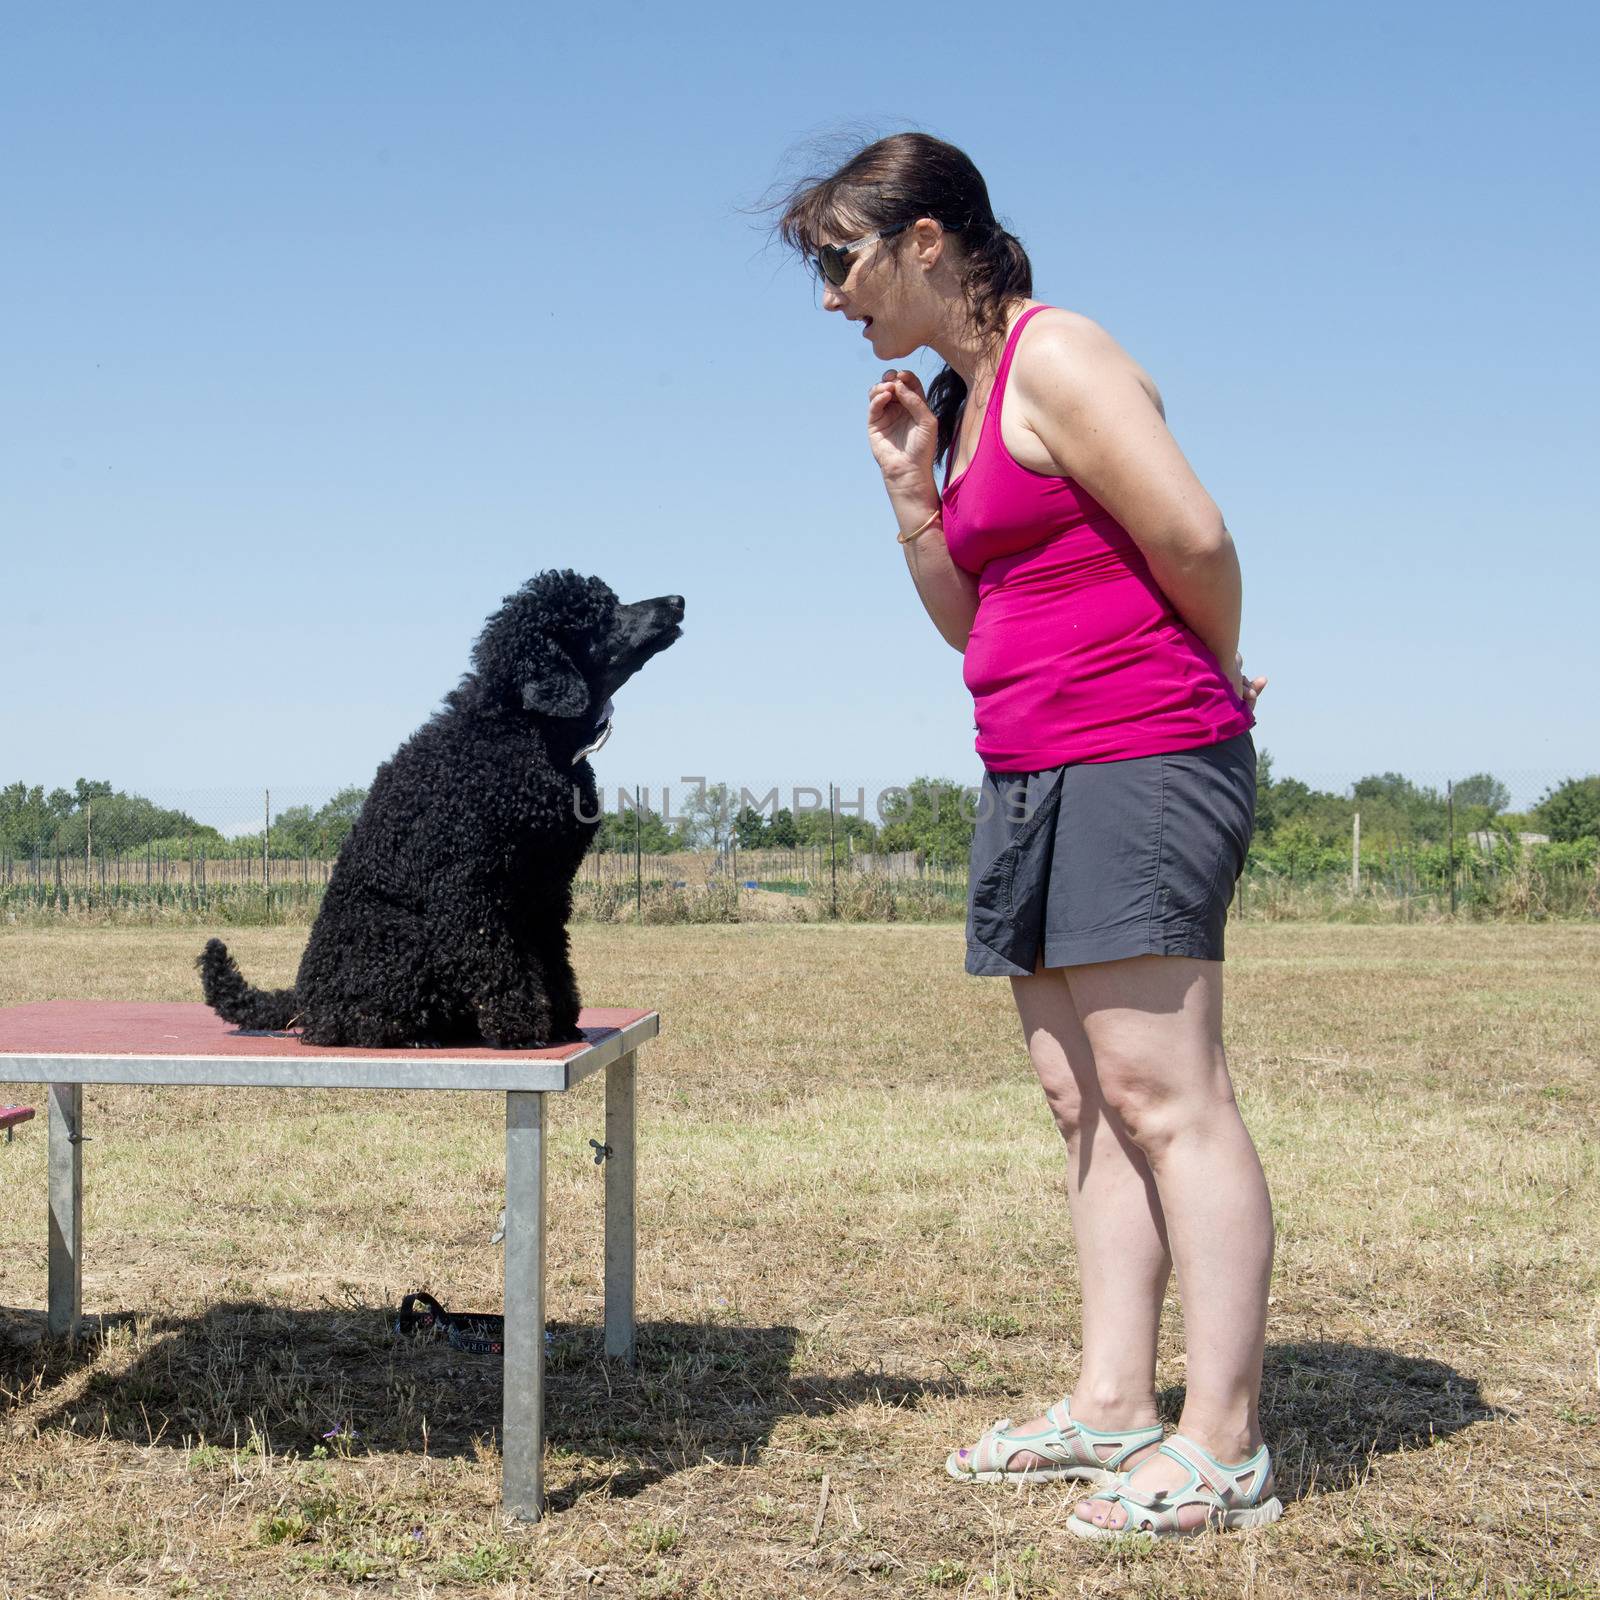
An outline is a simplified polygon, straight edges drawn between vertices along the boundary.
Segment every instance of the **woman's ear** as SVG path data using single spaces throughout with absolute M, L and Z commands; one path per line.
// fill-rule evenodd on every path
M 556 644 L 546 639 L 539 642 L 526 669 L 527 674 L 522 685 L 522 704 L 524 709 L 555 717 L 572 717 L 580 715 L 588 708 L 591 699 L 589 687 L 567 654 Z
M 943 254 L 944 228 L 935 218 L 920 218 L 912 226 L 913 251 L 919 263 L 925 270 L 929 270 L 937 264 Z

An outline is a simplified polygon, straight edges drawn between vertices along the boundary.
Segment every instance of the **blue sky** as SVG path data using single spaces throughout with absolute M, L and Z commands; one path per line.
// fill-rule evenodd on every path
M 0 392 L 0 779 L 67 785 L 80 774 L 252 819 L 263 786 L 288 803 L 365 780 L 457 680 L 478 627 L 503 594 L 548 565 L 597 571 L 625 597 L 684 593 L 687 636 L 619 696 L 616 734 L 595 765 L 607 789 L 705 774 L 748 786 L 880 786 L 923 772 L 976 781 L 961 663 L 920 612 L 863 432 L 872 354 L 774 245 L 749 209 L 822 138 L 921 127 L 965 147 L 1033 258 L 1038 297 L 1096 317 L 1154 374 L 1177 440 L 1228 519 L 1244 565 L 1246 665 L 1270 676 L 1255 736 L 1278 770 L 1332 786 L 1387 768 L 1435 782 L 1489 768 L 1527 802 L 1552 780 L 1597 768 L 1595 180 L 1595 10 L 1575 5 L 1020 5 L 998 14 L 934 2 L 896 13 L 629 4 L 602 9 L 275 4 L 0 8 L 0 291 L 6 308 Z

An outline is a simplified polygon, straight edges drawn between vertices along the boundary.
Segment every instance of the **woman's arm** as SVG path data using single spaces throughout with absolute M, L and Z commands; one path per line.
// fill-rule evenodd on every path
M 956 565 L 949 554 L 941 525 L 937 521 L 903 544 L 907 566 L 923 606 L 946 642 L 959 652 L 965 651 L 978 604 L 978 582 L 976 577 Z M 900 532 L 908 534 L 922 524 L 941 502 L 930 480 L 920 493 L 910 486 L 903 489 L 886 483 Z
M 1220 511 L 1193 472 L 1166 425 L 1163 414 L 1132 360 L 1110 336 L 1089 318 L 1036 318 L 1014 359 L 1010 382 L 1021 404 L 1022 417 L 1062 472 L 1076 480 L 1124 527 L 1143 553 L 1156 581 L 1186 623 L 1214 655 L 1228 679 L 1239 689 L 1240 675 L 1235 663 L 1241 622 L 1242 584 L 1237 554 Z
M 869 391 L 868 433 L 901 534 L 910 534 L 940 507 L 940 499 L 933 476 L 938 424 L 927 404 L 918 377 L 909 370 L 890 369 Z M 903 544 L 907 565 L 922 604 L 945 640 L 956 650 L 964 653 L 978 605 L 978 580 L 951 560 L 942 529 L 937 522 Z

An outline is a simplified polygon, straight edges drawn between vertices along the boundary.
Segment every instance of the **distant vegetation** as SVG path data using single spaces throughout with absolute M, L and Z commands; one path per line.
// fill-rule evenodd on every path
M 669 819 L 648 806 L 606 812 L 594 848 L 600 852 L 659 852 L 827 846 L 831 836 L 846 853 L 915 851 L 948 862 L 965 856 L 974 830 L 970 795 L 954 780 L 923 776 L 884 796 L 881 818 L 873 795 L 858 816 L 846 796 L 831 820 L 825 797 L 811 808 L 750 804 L 751 795 L 727 783 L 709 784 Z M 1362 777 L 1342 794 L 1312 788 L 1295 777 L 1275 777 L 1271 753 L 1261 752 L 1258 774 L 1256 852 L 1311 867 L 1328 850 L 1347 860 L 1354 813 L 1360 812 L 1363 853 L 1443 845 L 1449 830 L 1449 802 L 1443 787 L 1421 785 L 1394 771 Z M 0 852 L 19 860 L 41 855 L 141 851 L 151 843 L 182 854 L 202 845 L 213 855 L 262 854 L 261 831 L 226 835 L 189 815 L 113 788 L 111 782 L 79 779 L 70 791 L 15 782 L 0 790 Z M 1510 813 L 1508 788 L 1491 774 L 1479 772 L 1453 783 L 1454 829 L 1458 843 L 1476 833 L 1510 841 L 1520 833 L 1538 832 L 1582 855 L 1600 841 L 1600 774 L 1569 778 L 1551 786 L 1527 814 Z M 272 857 L 330 859 L 336 854 L 365 800 L 365 788 L 339 790 L 323 807 L 295 806 L 273 815 L 266 848 Z
M 1527 813 L 1510 813 L 1508 787 L 1489 773 L 1470 774 L 1443 790 L 1392 772 L 1364 776 L 1343 793 L 1318 790 L 1293 777 L 1276 778 L 1270 753 L 1261 752 L 1258 769 L 1257 828 L 1237 902 L 1244 916 L 1412 916 L 1459 910 L 1486 916 L 1538 917 L 1600 914 L 1600 774 L 1552 783 Z M 644 804 L 605 813 L 583 879 L 596 903 L 579 909 L 599 916 L 643 914 L 646 884 L 654 883 L 669 899 L 693 881 L 760 873 L 761 886 L 810 897 L 825 876 L 830 917 L 856 905 L 860 915 L 923 915 L 922 901 L 964 901 L 965 865 L 974 825 L 972 793 L 952 780 L 924 776 L 884 795 L 844 795 L 834 811 L 815 790 L 756 797 L 727 783 L 708 784 L 666 816 Z M 344 788 L 321 807 L 293 806 L 272 817 L 270 831 L 225 835 L 190 814 L 81 778 L 70 792 L 14 783 L 0 790 L 0 911 L 224 915 L 250 921 L 314 914 L 331 865 L 366 799 L 364 788 Z M 860 884 L 843 894 L 837 883 L 844 868 L 873 876 L 921 878 L 927 890 Z M 688 919 L 741 914 L 737 895 L 725 906 L 688 895 Z M 1353 820 L 1360 813 L 1360 878 L 1352 870 Z M 687 852 L 703 858 L 698 869 L 681 859 Z
M 200 847 L 215 855 L 262 854 L 262 832 L 227 836 L 180 810 L 163 808 L 142 797 L 114 790 L 110 782 L 78 779 L 71 792 L 60 788 L 49 793 L 18 781 L 0 790 L 0 851 L 18 860 L 60 854 L 80 860 L 86 851 L 131 853 L 154 846 L 183 857 Z M 353 786 L 342 790 L 317 811 L 305 806 L 286 809 L 272 818 L 269 851 L 274 857 L 332 859 L 353 824 L 367 791 Z

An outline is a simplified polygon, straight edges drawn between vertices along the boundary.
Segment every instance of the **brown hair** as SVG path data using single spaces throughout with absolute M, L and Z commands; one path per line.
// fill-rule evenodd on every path
M 823 233 L 846 237 L 928 217 L 938 221 L 959 242 L 958 266 L 973 327 L 995 342 L 1005 333 L 1011 302 L 1032 296 L 1032 267 L 1020 241 L 996 221 L 984 180 L 969 156 L 953 145 L 921 132 L 904 132 L 868 143 L 826 176 L 812 175 L 795 184 L 778 203 L 783 208 L 776 226 L 782 241 L 807 260 L 813 259 Z M 946 365 L 929 386 L 928 402 L 939 422 L 935 462 L 941 461 L 953 442 L 956 418 L 968 390 L 962 377 Z

